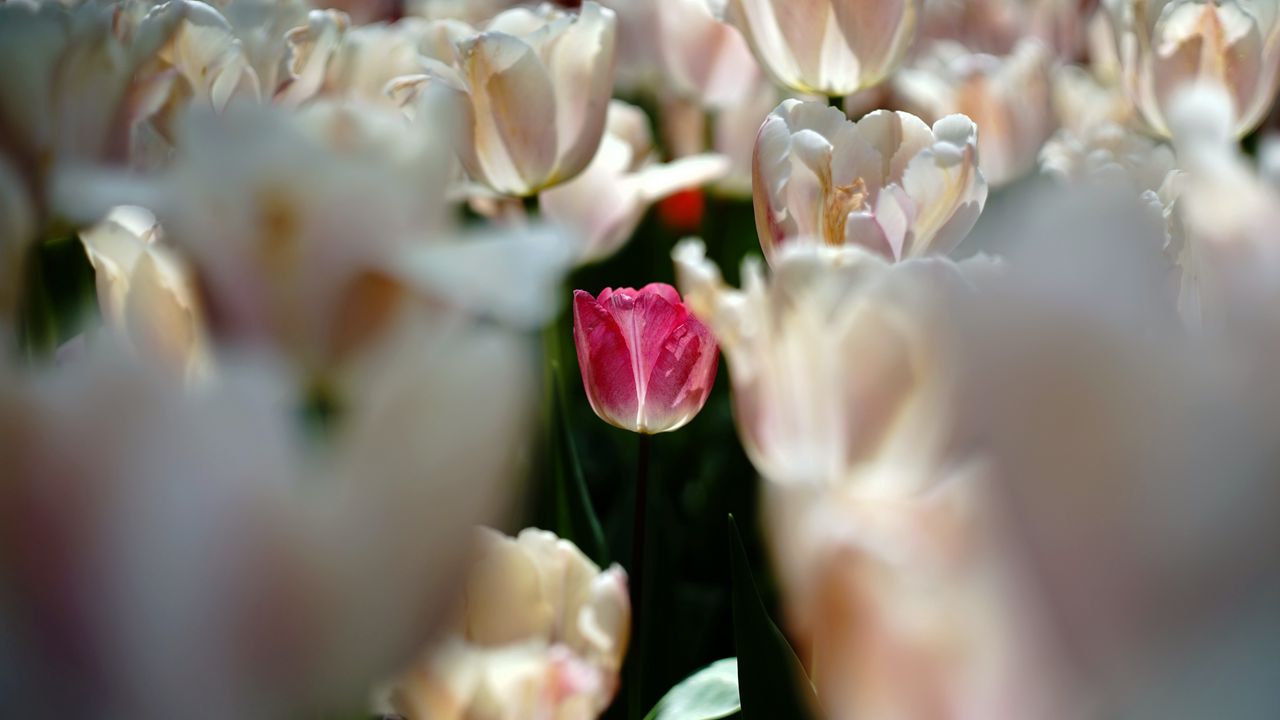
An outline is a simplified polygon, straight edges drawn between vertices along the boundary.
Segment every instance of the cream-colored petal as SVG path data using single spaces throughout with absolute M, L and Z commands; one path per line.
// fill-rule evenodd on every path
M 487 32 L 467 42 L 462 49 L 462 66 L 467 79 L 474 115 L 476 156 L 484 175 L 478 178 L 500 192 L 516 195 L 526 195 L 537 190 L 549 181 L 557 159 L 557 113 L 554 87 L 547 71 L 533 49 L 515 37 Z
M 582 5 L 577 18 L 549 45 L 545 59 L 555 94 L 555 129 L 559 153 L 552 182 L 562 182 L 580 173 L 594 155 L 604 131 L 613 83 L 616 58 L 616 17 L 614 13 L 589 0 Z
M 831 3 L 835 19 L 852 53 L 858 60 L 861 75 L 858 82 L 858 88 L 874 85 L 887 76 L 901 61 L 913 39 L 920 9 L 920 0 L 883 0 L 872 2 L 864 0 L 833 0 Z
M 308 16 L 306 25 L 297 27 L 288 32 L 285 37 L 288 47 L 287 66 L 292 80 L 277 96 L 275 101 L 286 106 L 296 106 L 318 93 L 323 86 L 328 65 L 349 28 L 349 21 L 346 15 L 335 11 L 314 10 Z
M 796 56 L 788 42 L 775 16 L 772 0 L 730 0 L 728 18 L 741 32 L 752 48 L 762 67 L 777 81 L 788 88 L 806 90 L 805 79 Z
M 716 17 L 707 0 L 670 0 L 654 6 L 660 50 L 664 68 L 676 91 L 711 107 L 730 107 L 742 101 L 754 87 L 758 70 L 749 46 L 739 31 Z
M 987 191 L 986 183 L 977 167 L 977 151 L 974 144 L 975 134 L 973 123 L 963 116 L 948 116 L 935 125 L 938 141 L 914 156 L 903 175 L 903 188 L 916 205 L 912 246 L 908 251 L 912 256 L 930 252 L 947 253 L 968 233 L 985 203 Z

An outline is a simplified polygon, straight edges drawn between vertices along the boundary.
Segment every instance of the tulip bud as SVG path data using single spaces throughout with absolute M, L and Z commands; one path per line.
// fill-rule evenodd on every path
M 707 328 L 687 310 L 676 290 L 667 284 L 651 283 L 637 291 L 631 288 L 605 289 L 595 298 L 581 289 L 574 292 L 574 334 L 581 373 L 588 398 L 597 415 L 610 424 L 636 433 L 653 434 L 677 429 L 688 423 L 703 407 L 714 381 L 719 351 Z
M 506 195 L 528 196 L 578 175 L 594 157 L 604 132 L 615 65 L 615 13 L 587 1 L 576 15 L 543 7 L 536 12 L 521 8 L 502 13 L 488 25 L 486 31 L 459 45 L 459 71 L 472 115 L 471 142 L 461 143 L 460 158 L 471 177 Z
M 1265 116 L 1275 98 L 1280 74 L 1280 11 L 1273 0 L 1232 0 L 1228 2 L 1211 2 L 1207 0 L 1114 0 L 1107 4 L 1115 34 L 1125 88 L 1150 128 L 1166 137 L 1172 134 L 1166 117 L 1180 88 L 1207 83 L 1219 85 L 1230 95 L 1234 111 L 1233 132 L 1239 138 L 1254 128 Z
M 731 0 L 728 16 L 747 38 L 760 62 L 780 84 L 799 92 L 840 97 L 877 84 L 896 68 L 915 34 L 921 0 Z
M 911 114 L 878 110 L 853 123 L 838 110 L 819 103 L 788 100 L 778 106 L 761 127 L 756 143 L 753 165 L 753 187 L 757 227 L 764 251 L 772 262 L 781 245 L 797 241 L 814 242 L 832 246 L 861 245 L 894 260 L 949 251 L 970 232 L 985 203 L 988 185 L 978 167 L 977 128 L 966 115 L 949 115 L 930 127 Z

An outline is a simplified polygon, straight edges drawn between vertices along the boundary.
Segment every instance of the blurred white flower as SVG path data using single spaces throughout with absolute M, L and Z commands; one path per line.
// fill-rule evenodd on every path
M 764 121 L 783 98 L 783 94 L 773 82 L 766 77 L 760 76 L 744 100 L 734 106 L 718 110 L 711 118 L 711 149 L 727 158 L 731 165 L 725 178 L 716 184 L 715 189 L 722 193 L 733 196 L 750 197 L 752 190 L 752 169 L 756 138 Z
M 579 262 L 583 264 L 603 259 L 613 254 L 629 240 L 647 209 L 652 203 L 681 190 L 700 187 L 721 177 L 727 169 L 727 159 L 711 154 L 686 157 L 667 163 L 657 163 L 646 116 L 640 108 L 615 100 L 610 106 L 606 133 L 593 161 L 582 174 L 570 181 L 544 191 L 539 196 L 539 209 L 550 220 L 576 230 L 586 239 Z
M 728 0 L 727 16 L 741 31 L 751 45 L 760 64 L 782 85 L 792 90 L 818 95 L 841 96 L 878 84 L 896 69 L 915 35 L 921 0 Z
M 1186 88 L 1174 98 L 1168 115 L 1178 161 L 1186 176 L 1179 183 L 1179 198 L 1186 238 L 1178 258 L 1183 280 L 1179 303 L 1186 321 L 1193 327 L 1225 328 L 1236 323 L 1235 315 L 1251 316 L 1253 307 L 1280 285 L 1280 250 L 1274 241 L 1275 228 L 1280 221 L 1280 192 L 1262 177 L 1234 140 L 1232 98 L 1219 85 L 1211 84 Z
M 600 4 L 615 13 L 617 26 L 616 43 L 617 56 L 614 87 L 615 95 L 622 97 L 635 97 L 658 91 L 662 85 L 661 57 L 658 51 L 661 39 L 657 34 L 657 14 L 660 3 L 655 3 L 650 0 L 600 0 Z
M 1243 137 L 1261 121 L 1275 100 L 1280 76 L 1280 9 L 1273 0 L 1107 0 L 1106 5 L 1112 20 L 1125 87 L 1147 124 L 1156 132 L 1167 137 L 1172 133 L 1168 116 L 1177 92 L 1195 84 L 1210 83 L 1220 86 L 1230 97 L 1232 135 Z
M 0 123 L 5 129 L 0 149 L 13 173 L 25 183 L 40 231 L 49 210 L 45 196 L 58 175 L 67 169 L 85 165 L 122 164 L 128 159 L 132 128 L 138 121 L 156 110 L 169 91 L 171 78 L 165 74 L 139 72 L 154 60 L 178 29 L 181 13 L 159 12 L 148 16 L 127 38 L 117 37 L 112 7 L 92 2 L 69 8 L 60 3 L 16 0 L 0 5 L 0 83 Z
M 312 11 L 305 25 L 294 28 L 286 36 L 289 48 L 288 65 L 293 81 L 280 92 L 279 102 L 293 107 L 316 97 L 349 98 L 371 103 L 396 104 L 388 86 L 399 77 L 421 75 L 437 61 L 451 64 L 455 58 L 454 44 L 475 32 L 471 27 L 461 23 L 448 21 L 430 22 L 417 18 L 406 18 L 391 24 L 352 25 L 345 14 L 334 11 Z
M 701 107 L 729 108 L 740 102 L 753 86 L 760 71 L 749 47 L 738 30 L 724 21 L 724 3 L 719 0 L 671 0 L 665 3 L 646 0 L 603 0 L 600 4 L 617 14 L 617 63 L 615 88 L 624 98 L 645 95 L 656 97 L 666 104 L 677 100 Z
M 325 432 L 304 434 L 297 423 L 303 400 L 289 390 L 292 378 L 259 363 L 221 362 L 217 374 L 191 387 L 137 359 L 125 364 L 99 346 L 84 359 L 36 376 L 0 369 L 0 449 L 9 464 L 1 492 L 7 549 L 0 570 L 13 584 L 6 601 L 7 628 L 23 628 L 0 648 L 0 663 L 23 668 L 24 683 L 7 691 L 6 708 L 41 715 L 158 718 L 274 718 L 350 702 L 429 638 L 461 588 L 449 580 L 463 570 L 471 525 L 494 520 L 507 501 L 531 414 L 535 376 L 528 344 L 495 324 L 412 325 L 362 372 L 360 390 L 343 397 Z
M 83 198 L 105 195 L 104 204 L 134 203 L 154 210 L 172 244 L 190 260 L 202 289 L 211 332 L 224 344 L 275 344 L 312 372 L 323 371 L 344 354 L 354 336 L 382 330 L 396 292 L 380 268 L 390 262 L 396 249 L 440 226 L 441 206 L 423 199 L 432 174 L 447 178 L 447 140 L 406 124 L 393 110 L 389 117 L 351 107 L 335 116 L 337 133 L 308 135 L 306 116 L 296 119 L 277 110 L 235 105 L 225 113 L 191 112 L 179 124 L 177 142 L 182 151 L 164 174 L 128 185 L 110 177 L 73 185 L 65 193 Z M 394 156 L 366 139 L 403 143 Z
M 392 327 L 402 309 L 416 298 L 469 311 L 470 295 L 455 303 L 456 289 L 409 274 L 407 258 L 424 250 L 438 254 L 427 266 L 457 256 L 445 192 L 453 166 L 450 98 L 428 93 L 419 100 L 431 109 L 410 122 L 397 110 L 367 105 L 315 102 L 296 114 L 268 107 L 231 105 L 222 115 L 193 110 L 179 126 L 179 154 L 165 173 L 145 178 L 86 176 L 68 182 L 62 193 L 81 203 L 105 208 L 124 203 L 153 208 L 173 246 L 188 259 L 197 277 L 210 332 L 221 346 L 273 347 L 293 361 L 303 376 L 321 380 Z M 527 267 L 525 281 L 464 263 L 452 265 L 455 277 L 466 270 L 471 290 L 495 301 L 563 270 L 569 259 L 543 237 L 529 236 L 513 245 L 546 246 L 549 262 Z M 536 317 L 549 306 L 525 298 L 521 315 Z
M 932 129 L 917 117 L 902 112 L 874 111 L 855 123 L 838 110 L 819 103 L 788 100 L 779 105 L 763 124 L 756 141 L 753 165 L 753 185 L 757 229 L 766 255 L 771 261 L 787 245 L 803 242 L 835 246 L 860 245 L 893 260 L 949 252 L 967 235 L 982 211 L 988 187 L 979 166 L 976 127 L 966 116 L 954 115 L 937 120 Z
M 655 38 L 667 87 L 676 93 L 710 107 L 732 107 L 743 101 L 753 87 L 758 68 L 749 46 L 738 30 L 716 15 L 723 12 L 723 3 L 716 9 L 716 0 L 670 0 L 651 4 L 655 17 Z
M 1075 57 L 1085 45 L 1089 0 L 959 0 L 926 0 L 919 36 L 925 41 L 942 40 L 956 41 L 976 52 L 1004 55 L 1010 53 L 1023 38 L 1033 38 L 1040 41 L 1058 57 L 1069 59 Z
M 970 292 L 970 276 L 990 271 L 990 262 L 981 258 L 958 265 L 940 256 L 893 263 L 858 246 L 834 248 L 797 245 L 780 249 L 767 281 L 758 262 L 744 261 L 742 290 L 728 289 L 699 241 L 686 241 L 674 250 L 678 284 L 688 306 L 715 334 L 729 366 L 738 431 L 750 458 L 763 476 L 777 483 L 847 483 L 868 457 L 887 452 L 882 443 L 910 443 L 899 451 L 924 461 L 934 438 L 889 432 L 896 423 L 908 421 L 914 414 L 933 412 L 932 406 L 910 404 L 917 383 L 929 380 L 921 364 L 942 362 L 923 350 L 904 363 L 905 351 L 931 339 L 928 332 L 905 326 L 907 306 L 924 305 L 933 312 L 945 313 L 947 304 L 927 305 L 937 294 Z
M 152 12 L 177 14 L 181 17 L 176 32 L 159 53 L 159 59 L 173 68 L 186 82 L 189 93 L 212 104 L 215 109 L 222 110 L 231 99 L 237 96 L 260 99 L 262 91 L 259 79 L 230 24 L 215 8 L 196 0 L 169 0 Z
M 1041 187 L 1019 196 L 1009 221 L 987 229 L 1021 245 L 1008 256 L 1008 281 L 982 301 L 964 330 L 969 411 L 963 415 L 983 441 L 988 468 L 1011 533 L 1004 541 L 1028 563 L 1023 579 L 1052 620 L 1050 646 L 1068 649 L 1078 684 L 1061 708 L 1086 717 L 1196 717 L 1221 711 L 1234 717 L 1265 717 L 1273 704 L 1274 685 L 1262 679 L 1274 655 L 1272 591 L 1280 574 L 1273 555 L 1255 552 L 1276 542 L 1275 423 L 1276 396 L 1266 381 L 1277 336 L 1260 346 L 1187 335 L 1173 317 L 1158 236 L 1127 199 L 1105 186 L 1086 190 Z M 1237 317 L 1234 330 L 1276 327 L 1270 310 Z
M 207 361 L 204 334 L 204 319 L 200 311 L 190 270 L 160 240 L 161 231 L 153 216 L 144 209 L 126 206 L 113 209 L 102 222 L 79 233 L 87 256 L 95 271 L 99 309 L 108 328 L 130 342 L 137 351 L 155 358 L 157 362 L 189 377 L 199 374 Z
M 1052 94 L 1054 114 L 1060 128 L 1079 135 L 1087 134 L 1095 128 L 1105 125 L 1129 125 L 1135 118 L 1135 111 L 1122 87 L 1081 66 L 1066 65 L 1055 68 L 1052 77 Z
M 1158 191 L 1168 182 L 1172 182 L 1177 169 L 1172 147 L 1118 124 L 1100 124 L 1087 129 L 1082 135 L 1066 130 L 1059 131 L 1045 146 L 1041 153 L 1042 169 L 1068 181 L 1079 182 L 1112 178 L 1125 181 L 1137 192 Z
M 980 165 L 983 174 L 992 185 L 999 186 L 1015 180 L 1034 168 L 1040 147 L 1056 127 L 1051 94 L 1052 57 L 1042 44 L 1033 40 L 1021 41 L 1008 56 L 973 54 L 961 46 L 949 43 L 936 43 L 929 53 L 910 64 L 895 76 L 892 87 L 905 109 L 930 122 L 954 113 L 965 114 L 976 123 Z
M 788 624 L 815 673 L 811 676 L 826 715 L 837 718 L 992 717 L 1051 717 L 1054 676 L 1016 585 L 1011 585 L 1007 560 L 993 519 L 989 481 L 959 403 L 964 366 L 956 361 L 964 308 L 972 304 L 994 268 L 983 258 L 957 265 L 941 257 L 891 264 L 859 248 L 794 247 L 784 250 L 766 281 L 755 266 L 744 266 L 744 290 L 726 289 L 696 243 L 676 249 L 677 274 L 687 301 L 718 337 L 728 362 L 740 436 L 763 480 L 762 502 L 769 545 L 782 586 Z
M 619 674 L 628 644 L 631 612 L 625 572 L 616 565 L 603 572 L 573 545 L 549 532 L 526 528 L 515 539 L 482 527 L 479 556 L 466 582 L 465 603 L 455 632 L 391 684 L 385 701 L 405 717 L 447 720 L 516 720 L 522 718 L 559 718 L 565 720 L 594 720 L 608 707 L 618 687 Z
M 245 55 L 258 78 L 260 88 L 264 99 L 274 97 L 288 79 L 285 71 L 287 50 L 286 36 L 289 30 L 306 24 L 310 7 L 308 0 L 235 0 L 220 6 L 220 11 L 232 27 Z

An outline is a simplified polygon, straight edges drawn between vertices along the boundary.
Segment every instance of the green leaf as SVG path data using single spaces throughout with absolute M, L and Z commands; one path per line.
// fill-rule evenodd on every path
M 571 541 L 600 566 L 605 566 L 610 560 L 603 530 L 591 501 L 569 424 L 567 404 L 557 352 L 547 359 L 551 376 L 552 430 L 552 452 L 555 457 L 556 531 L 559 536 Z
M 22 285 L 18 335 L 20 344 L 30 359 L 46 359 L 53 356 L 58 347 L 75 336 L 92 316 L 97 313 L 94 272 L 78 236 L 70 235 L 37 243 L 26 256 Z
M 803 667 L 788 642 L 769 616 L 759 596 L 734 517 L 729 515 L 729 527 L 733 589 L 732 602 L 734 635 L 738 658 L 738 673 L 743 720 L 811 719 L 811 709 L 818 706 Z
M 738 684 L 738 658 L 727 658 L 712 663 L 674 686 L 657 704 L 644 720 L 719 720 L 738 713 L 741 707 Z

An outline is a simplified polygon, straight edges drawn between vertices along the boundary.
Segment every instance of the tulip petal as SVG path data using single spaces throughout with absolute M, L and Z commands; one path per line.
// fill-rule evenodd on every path
M 632 160 L 631 147 L 617 137 L 606 135 L 595 157 L 585 170 L 574 179 L 544 190 L 539 196 L 540 211 L 551 221 L 576 230 L 585 240 L 583 255 L 578 259 L 581 264 L 608 256 L 626 241 L 639 217 L 644 207 L 633 183 L 628 182 L 627 172 Z
M 882 171 L 886 183 L 900 182 L 908 162 L 920 151 L 934 142 L 928 125 L 918 118 L 907 113 L 884 110 L 876 110 L 858 121 L 858 128 L 872 146 L 879 149 L 882 155 Z
M 902 244 L 902 236 L 895 233 L 892 238 L 881 225 L 879 213 L 883 207 L 877 207 L 877 214 L 863 211 L 849 214 L 846 220 L 844 241 L 846 245 L 860 245 L 878 253 L 887 259 L 898 259 Z
M 587 396 L 593 409 L 602 419 L 619 428 L 634 430 L 639 404 L 631 351 L 619 326 L 609 311 L 588 293 L 580 290 L 574 292 L 574 336 L 580 368 Z
M 955 141 L 970 137 L 971 121 L 962 116 L 949 116 L 937 124 L 941 140 L 913 157 L 904 173 L 903 188 L 916 204 L 913 245 L 908 254 L 917 255 L 930 251 L 945 253 L 953 247 L 939 243 L 958 243 L 972 227 L 985 202 L 988 186 L 977 169 L 976 148 L 971 144 L 958 145 Z
M 681 307 L 680 314 L 685 316 L 685 321 L 677 325 L 658 346 L 658 352 L 645 385 L 644 424 L 647 429 L 669 431 L 681 427 L 694 417 L 704 404 L 714 382 L 718 357 L 717 345 L 704 325 L 693 318 Z
M 644 202 L 654 202 L 682 190 L 699 187 L 717 180 L 724 176 L 728 169 L 728 159 L 722 155 L 714 154 L 702 154 L 678 159 L 669 163 L 647 167 L 634 176 L 636 188 Z
M 791 50 L 803 76 L 811 78 L 816 85 L 824 81 L 828 47 L 832 44 L 829 33 L 835 29 L 830 0 L 769 0 L 774 18 L 786 44 Z M 843 44 L 838 36 L 834 38 L 836 43 Z M 823 90 L 827 89 L 821 86 L 814 89 Z
M 804 88 L 805 78 L 786 36 L 774 14 L 773 0 L 731 0 L 731 20 L 737 25 L 752 47 L 758 60 L 780 84 L 793 88 Z
M 766 254 L 771 254 L 775 249 L 800 232 L 795 220 L 787 210 L 786 196 L 792 173 L 792 164 L 790 159 L 791 135 L 786 120 L 775 112 L 766 119 L 757 136 L 752 164 L 754 209 L 758 234 Z
M 601 301 L 614 319 L 625 338 L 633 359 L 633 368 L 637 383 L 637 395 L 640 405 L 644 404 L 646 393 L 645 385 L 660 352 L 663 341 L 684 318 L 685 312 L 675 289 L 663 284 L 650 284 L 637 292 L 626 289 L 616 291 L 605 301 Z
M 596 152 L 604 132 L 615 68 L 616 19 L 613 11 L 601 8 L 596 2 L 585 2 L 574 21 L 550 43 L 544 57 L 553 85 L 556 117 L 554 127 L 560 152 L 553 179 L 557 182 L 572 178 L 586 167 Z
M 836 21 L 851 52 L 859 61 L 863 75 L 861 85 L 866 87 L 885 77 L 903 55 L 913 35 L 918 13 L 918 0 L 836 0 L 831 3 Z
M 706 106 L 724 108 L 736 105 L 745 99 L 757 79 L 757 74 L 746 69 L 756 67 L 750 48 L 738 30 L 716 18 L 707 0 L 668 0 L 655 4 L 658 32 L 663 40 L 659 43 L 666 72 L 678 93 L 697 98 Z
M 484 33 L 462 47 L 463 67 L 470 86 L 474 115 L 477 156 L 490 185 L 502 192 L 525 195 L 545 184 L 555 164 L 557 149 L 555 92 L 546 70 L 531 47 L 515 37 L 499 33 Z

